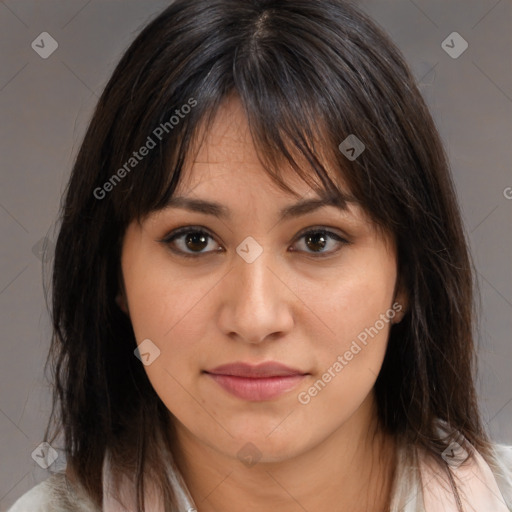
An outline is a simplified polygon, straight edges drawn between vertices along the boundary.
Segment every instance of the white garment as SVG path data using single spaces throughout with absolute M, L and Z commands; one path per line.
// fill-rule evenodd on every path
M 425 458 L 417 455 L 417 450 L 409 451 L 409 460 L 405 448 L 400 448 L 399 453 L 396 478 L 391 507 L 391 512 L 458 512 L 448 481 L 440 469 L 429 464 Z M 512 446 L 494 444 L 497 465 L 491 468 L 477 452 L 470 465 L 451 469 L 458 478 L 457 483 L 465 512 L 512 512 Z M 80 489 L 71 489 L 64 473 L 56 473 L 24 494 L 11 508 L 8 512 L 100 512 Z M 179 502 L 179 507 L 176 512 L 195 512 L 195 505 L 179 472 L 172 472 L 173 482 Z M 123 512 L 127 511 L 109 494 L 108 463 L 106 456 L 104 466 L 104 501 L 103 512 Z M 157 501 L 148 506 L 148 512 L 155 512 L 160 510 L 161 503 Z M 128 499 L 133 490 L 133 486 L 129 486 L 120 494 Z M 411 452 L 415 462 L 411 465 Z

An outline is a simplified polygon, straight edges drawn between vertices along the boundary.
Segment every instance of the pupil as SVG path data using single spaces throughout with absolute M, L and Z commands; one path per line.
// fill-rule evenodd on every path
M 315 233 L 315 234 L 307 236 L 306 243 L 310 249 L 315 250 L 315 248 L 310 246 L 309 242 L 313 240 L 313 245 L 317 244 L 319 240 L 321 245 L 322 246 L 318 249 L 322 249 L 324 248 L 326 244 L 326 240 L 323 233 Z
M 200 250 L 207 246 L 207 237 L 202 233 L 191 233 L 193 234 L 188 234 L 186 240 L 186 244 L 190 250 Z M 200 247 L 194 247 L 195 244 L 203 245 Z

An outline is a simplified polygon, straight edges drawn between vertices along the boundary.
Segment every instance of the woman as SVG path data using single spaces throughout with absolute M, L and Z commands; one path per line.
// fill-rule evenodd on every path
M 75 163 L 64 204 L 53 272 L 53 319 L 55 333 L 50 354 L 55 370 L 55 409 L 45 437 L 51 442 L 63 431 L 68 467 L 24 495 L 10 511 L 39 510 L 254 511 L 334 510 L 380 512 L 512 510 L 512 448 L 491 443 L 482 423 L 475 394 L 471 265 L 445 153 L 435 126 L 402 56 L 387 37 L 361 12 L 341 0 L 177 0 L 143 30 L 120 61 L 100 100 Z

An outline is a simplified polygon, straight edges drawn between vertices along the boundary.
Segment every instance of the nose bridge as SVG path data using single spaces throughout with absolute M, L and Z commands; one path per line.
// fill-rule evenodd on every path
M 243 340 L 251 342 L 259 342 L 271 334 L 284 331 L 290 328 L 292 321 L 291 313 L 288 302 L 290 295 L 271 269 L 276 267 L 276 257 L 266 248 L 253 260 L 238 255 L 239 260 L 234 262 L 234 268 L 230 275 L 230 290 L 225 297 L 224 323 L 222 327 L 226 332 L 235 333 Z M 241 249 L 248 248 L 241 244 Z M 255 249 L 250 247 L 249 251 Z
M 270 300 L 270 295 L 277 290 L 268 289 L 277 283 L 271 281 L 276 280 L 269 268 L 272 264 L 272 256 L 268 250 L 266 250 L 252 262 L 243 261 L 239 261 L 237 267 L 237 274 L 240 285 L 238 289 L 239 302 L 242 306 L 250 304 L 257 305 Z

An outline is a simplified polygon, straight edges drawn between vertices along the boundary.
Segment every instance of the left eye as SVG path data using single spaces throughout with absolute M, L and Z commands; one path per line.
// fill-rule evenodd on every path
M 303 233 L 299 236 L 298 240 L 304 239 L 304 243 L 307 248 L 312 249 L 311 255 L 320 257 L 331 254 L 338 251 L 342 246 L 347 244 L 350 242 L 333 232 L 322 229 L 315 230 L 310 230 Z M 337 248 L 329 250 L 324 250 L 329 244 L 329 240 L 334 241 L 331 245 L 338 246 Z
M 214 241 L 213 236 L 203 229 L 187 227 L 188 228 L 181 228 L 171 233 L 160 241 L 171 247 L 169 248 L 174 252 L 185 257 L 196 257 L 210 253 L 219 252 L 224 252 L 221 247 L 211 250 L 205 250 L 210 244 L 209 240 Z M 337 234 L 333 232 L 323 229 L 314 229 L 302 233 L 297 239 L 298 242 L 304 239 L 305 252 L 316 257 L 321 257 L 338 251 L 340 246 L 348 244 L 349 242 Z M 329 245 L 329 241 L 335 241 L 331 245 L 338 246 L 338 249 L 324 250 Z M 307 249 L 311 249 L 310 253 Z

